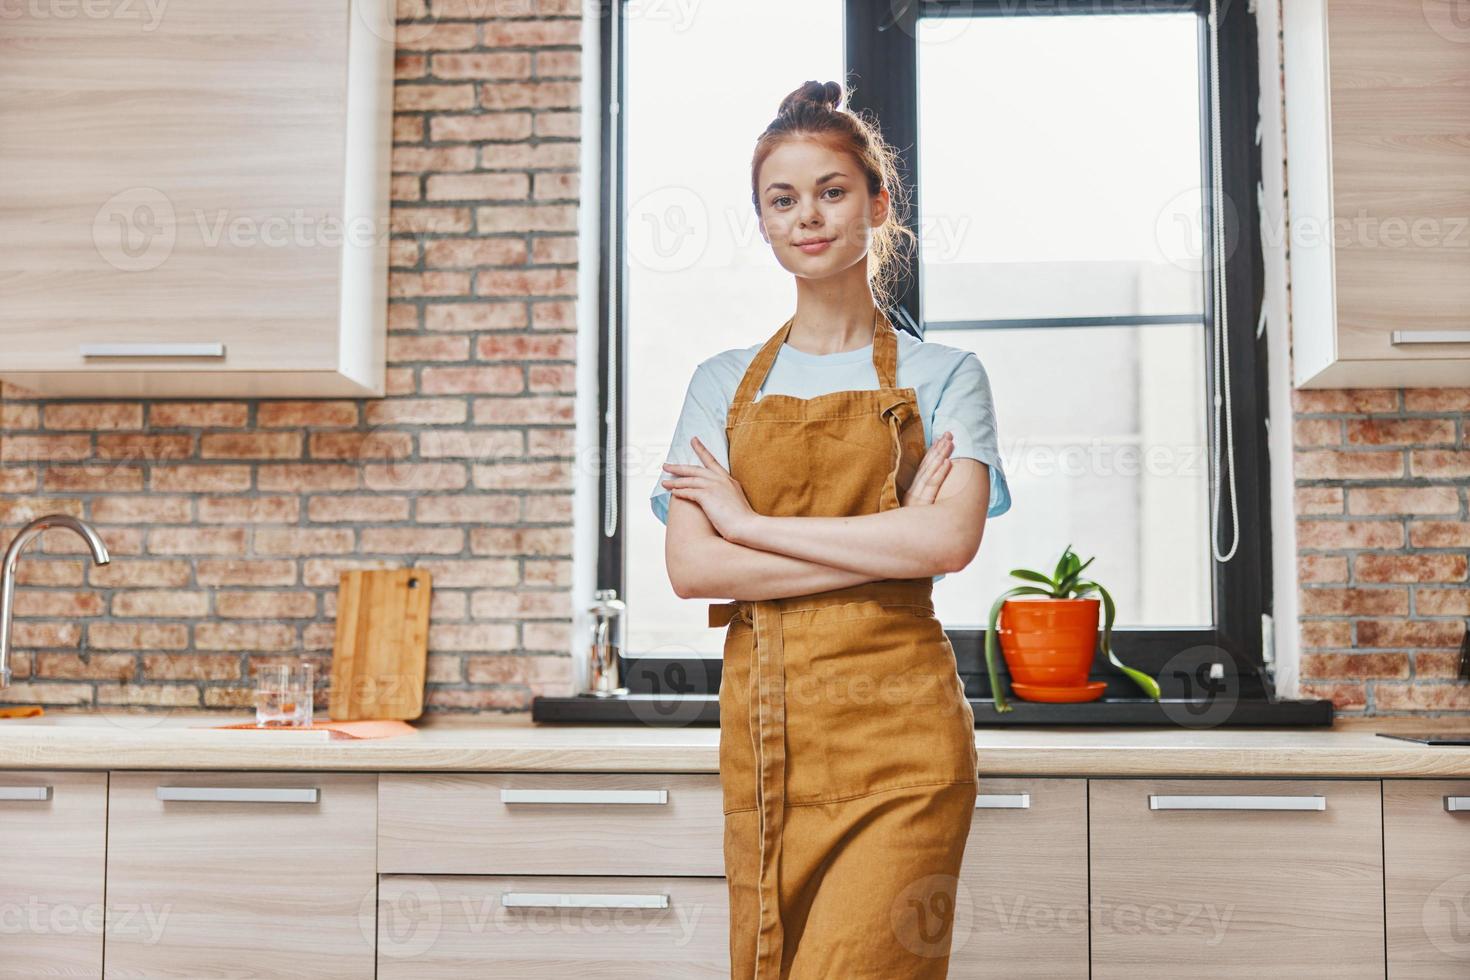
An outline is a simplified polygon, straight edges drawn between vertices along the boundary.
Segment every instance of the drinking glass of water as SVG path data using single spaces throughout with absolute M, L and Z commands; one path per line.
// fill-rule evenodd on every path
M 261 665 L 256 672 L 255 698 L 257 727 L 310 727 L 313 722 L 314 665 L 309 661 Z

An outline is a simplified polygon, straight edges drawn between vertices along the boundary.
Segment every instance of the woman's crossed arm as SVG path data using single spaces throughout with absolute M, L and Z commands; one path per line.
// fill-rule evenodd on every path
M 968 564 L 978 550 L 989 502 L 989 474 L 986 465 L 970 458 L 947 459 L 953 441 L 941 436 L 927 452 L 900 507 L 879 513 L 852 517 L 776 517 L 754 513 L 739 486 L 697 438 L 691 441 L 704 466 L 666 464 L 664 485 L 672 488 L 665 559 L 674 589 L 682 598 L 715 597 L 762 599 L 799 595 L 887 578 L 912 578 L 956 571 Z

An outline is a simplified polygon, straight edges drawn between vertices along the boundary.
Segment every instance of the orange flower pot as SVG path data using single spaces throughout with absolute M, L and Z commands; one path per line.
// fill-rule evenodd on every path
M 1094 687 L 1099 697 L 1105 684 L 1094 682 L 1089 686 L 1088 676 L 1098 646 L 1101 599 L 1097 598 L 1009 598 L 1003 603 L 998 622 L 997 637 L 1017 695 L 1024 699 L 1049 700 L 1054 698 L 1026 698 L 1026 690 L 1071 691 L 1082 692 Z

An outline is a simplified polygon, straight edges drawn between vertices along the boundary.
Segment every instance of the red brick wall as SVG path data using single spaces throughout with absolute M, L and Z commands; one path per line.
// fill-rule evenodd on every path
M 82 541 L 68 531 L 47 531 L 20 562 L 12 665 L 17 677 L 0 702 L 60 705 L 137 705 L 180 710 L 248 706 L 251 667 L 259 660 L 297 654 L 317 659 L 324 686 L 333 638 L 337 581 L 342 569 L 412 565 L 430 568 L 434 582 L 429 667 L 428 711 L 525 710 L 533 693 L 565 693 L 570 687 L 569 644 L 581 22 L 578 4 L 401 0 L 394 133 L 388 398 L 359 400 L 47 401 L 12 385 L 0 390 L 0 542 L 33 516 L 60 510 L 96 524 L 114 557 L 107 567 L 80 560 Z
M 1470 712 L 1470 685 L 1456 681 L 1458 648 L 1470 617 L 1470 584 L 1467 580 L 1470 521 L 1466 496 L 1470 475 L 1470 389 L 1295 391 L 1295 473 L 1302 646 L 1302 695 L 1332 698 L 1340 710 L 1373 714 L 1443 711 Z

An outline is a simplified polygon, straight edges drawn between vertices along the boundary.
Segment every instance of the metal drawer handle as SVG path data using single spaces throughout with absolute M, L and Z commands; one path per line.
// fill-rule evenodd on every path
M 619 789 L 600 790 L 590 789 L 567 789 L 501 788 L 501 799 L 503 803 L 598 804 L 668 804 L 668 793 L 667 789 L 647 790 Z
M 1326 810 L 1325 797 L 1320 795 L 1294 796 L 1244 795 L 1239 796 L 1221 795 L 1151 795 L 1149 797 L 1149 809 L 1157 810 Z
M 161 786 L 156 788 L 156 799 L 163 801 L 188 802 L 255 802 L 278 803 L 319 803 L 319 789 L 315 787 L 303 788 L 223 787 Z
M 1391 334 L 1391 344 L 1396 345 L 1430 343 L 1463 344 L 1470 344 L 1470 331 L 1460 330 L 1393 330 Z
M 1460 796 L 1446 796 L 1444 799 L 1444 806 L 1446 811 L 1451 812 L 1459 812 L 1470 811 L 1470 797 Z
M 176 343 L 101 343 L 80 345 L 80 352 L 83 357 L 146 357 L 157 358 L 180 357 L 225 357 L 225 344 L 217 342 L 201 343 L 180 342 Z
M 975 803 L 975 808 L 1029 808 L 1029 793 L 1019 794 L 978 794 Z
M 52 798 L 52 788 L 49 784 L 44 786 L 0 786 L 0 801 L 46 801 Z
M 524 893 L 504 892 L 502 896 L 502 907 L 605 908 L 636 908 L 659 909 L 668 908 L 670 903 L 669 894 L 596 894 L 574 893 Z

